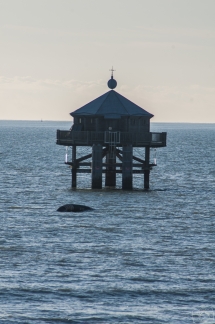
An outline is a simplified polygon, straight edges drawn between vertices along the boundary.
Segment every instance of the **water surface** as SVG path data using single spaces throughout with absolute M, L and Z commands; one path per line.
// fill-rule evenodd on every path
M 71 171 L 64 163 L 65 147 L 55 145 L 56 129 L 70 129 L 71 122 L 0 121 L 0 170 L 1 174 L 0 191 L 0 323 L 160 323 L 215 323 L 215 197 L 215 124 L 175 124 L 153 123 L 151 131 L 167 131 L 167 147 L 156 150 L 158 166 L 153 169 L 150 176 L 150 191 L 143 191 L 143 175 L 134 175 L 134 191 L 121 191 L 121 176 L 117 177 L 117 189 L 90 190 L 90 174 L 78 174 L 78 189 L 71 190 Z M 84 213 L 56 213 L 57 207 L 68 203 L 85 204 L 95 209 Z M 141 148 L 134 153 L 141 155 Z

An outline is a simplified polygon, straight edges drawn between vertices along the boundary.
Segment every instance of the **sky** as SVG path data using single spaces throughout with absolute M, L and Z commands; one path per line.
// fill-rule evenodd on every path
M 114 68 L 114 77 L 118 84 L 115 90 L 127 98 L 154 115 L 153 122 L 174 122 L 215 123 L 215 0 L 67 0 L 0 0 L 0 120 L 56 120 L 69 121 L 73 118 L 68 114 L 108 91 L 107 83 L 111 75 L 110 68 Z

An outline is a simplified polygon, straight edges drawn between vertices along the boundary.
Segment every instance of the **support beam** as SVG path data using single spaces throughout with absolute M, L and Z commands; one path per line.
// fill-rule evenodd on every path
M 145 165 L 147 169 L 145 170 L 144 175 L 144 187 L 145 189 L 149 189 L 149 178 L 150 172 L 149 168 L 150 154 L 150 147 L 148 146 L 146 147 L 145 148 Z
M 87 155 L 86 155 L 76 160 L 77 163 L 81 162 L 82 161 L 83 161 L 92 157 L 92 153 Z
M 122 160 L 122 155 L 119 154 L 119 150 L 116 150 L 116 155 L 121 162 Z
M 133 160 L 134 160 L 141 163 L 145 164 L 145 161 L 137 157 L 133 156 Z
M 82 169 L 78 168 L 77 171 L 77 173 L 91 173 L 91 169 Z
M 122 189 L 125 190 L 132 190 L 132 152 L 133 150 L 132 145 L 126 145 L 128 146 L 123 146 L 123 154 L 122 159 L 123 157 L 122 164 Z
M 72 188 L 76 188 L 77 184 L 77 174 L 76 159 L 76 146 L 72 146 L 72 158 L 73 166 L 71 171 L 72 175 Z
M 93 144 L 92 149 L 92 189 L 102 189 L 102 146 L 99 144 Z
M 89 154 L 84 156 L 77 159 L 76 162 L 78 164 L 83 161 L 87 159 L 92 158 L 92 153 Z M 103 158 L 106 154 L 107 149 L 105 149 L 107 148 L 103 149 L 102 154 Z
M 141 163 L 145 163 L 145 161 L 144 160 L 139 158 L 135 156 L 132 156 L 132 158 L 136 161 L 140 162 Z M 116 151 L 117 158 L 118 156 L 120 158 L 121 157 L 119 153 L 123 154 L 122 153 L 122 150 L 118 149 Z

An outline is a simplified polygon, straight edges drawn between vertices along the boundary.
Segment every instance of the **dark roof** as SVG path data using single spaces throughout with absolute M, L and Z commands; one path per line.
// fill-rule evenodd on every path
M 121 118 L 121 116 L 145 116 L 151 118 L 154 116 L 148 112 L 113 90 L 111 90 L 106 93 L 90 102 L 82 107 L 70 113 L 70 115 L 74 117 L 83 116 L 103 116 L 107 119 L 114 119 Z

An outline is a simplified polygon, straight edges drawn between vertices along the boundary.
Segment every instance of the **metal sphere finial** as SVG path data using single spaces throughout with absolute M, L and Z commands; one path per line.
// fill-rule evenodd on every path
M 114 71 L 113 66 L 111 70 L 109 71 L 113 72 L 111 74 L 111 78 L 108 82 L 107 84 L 110 89 L 112 89 L 116 88 L 117 84 L 116 80 L 114 79 L 113 78 L 113 73 L 115 70 Z

